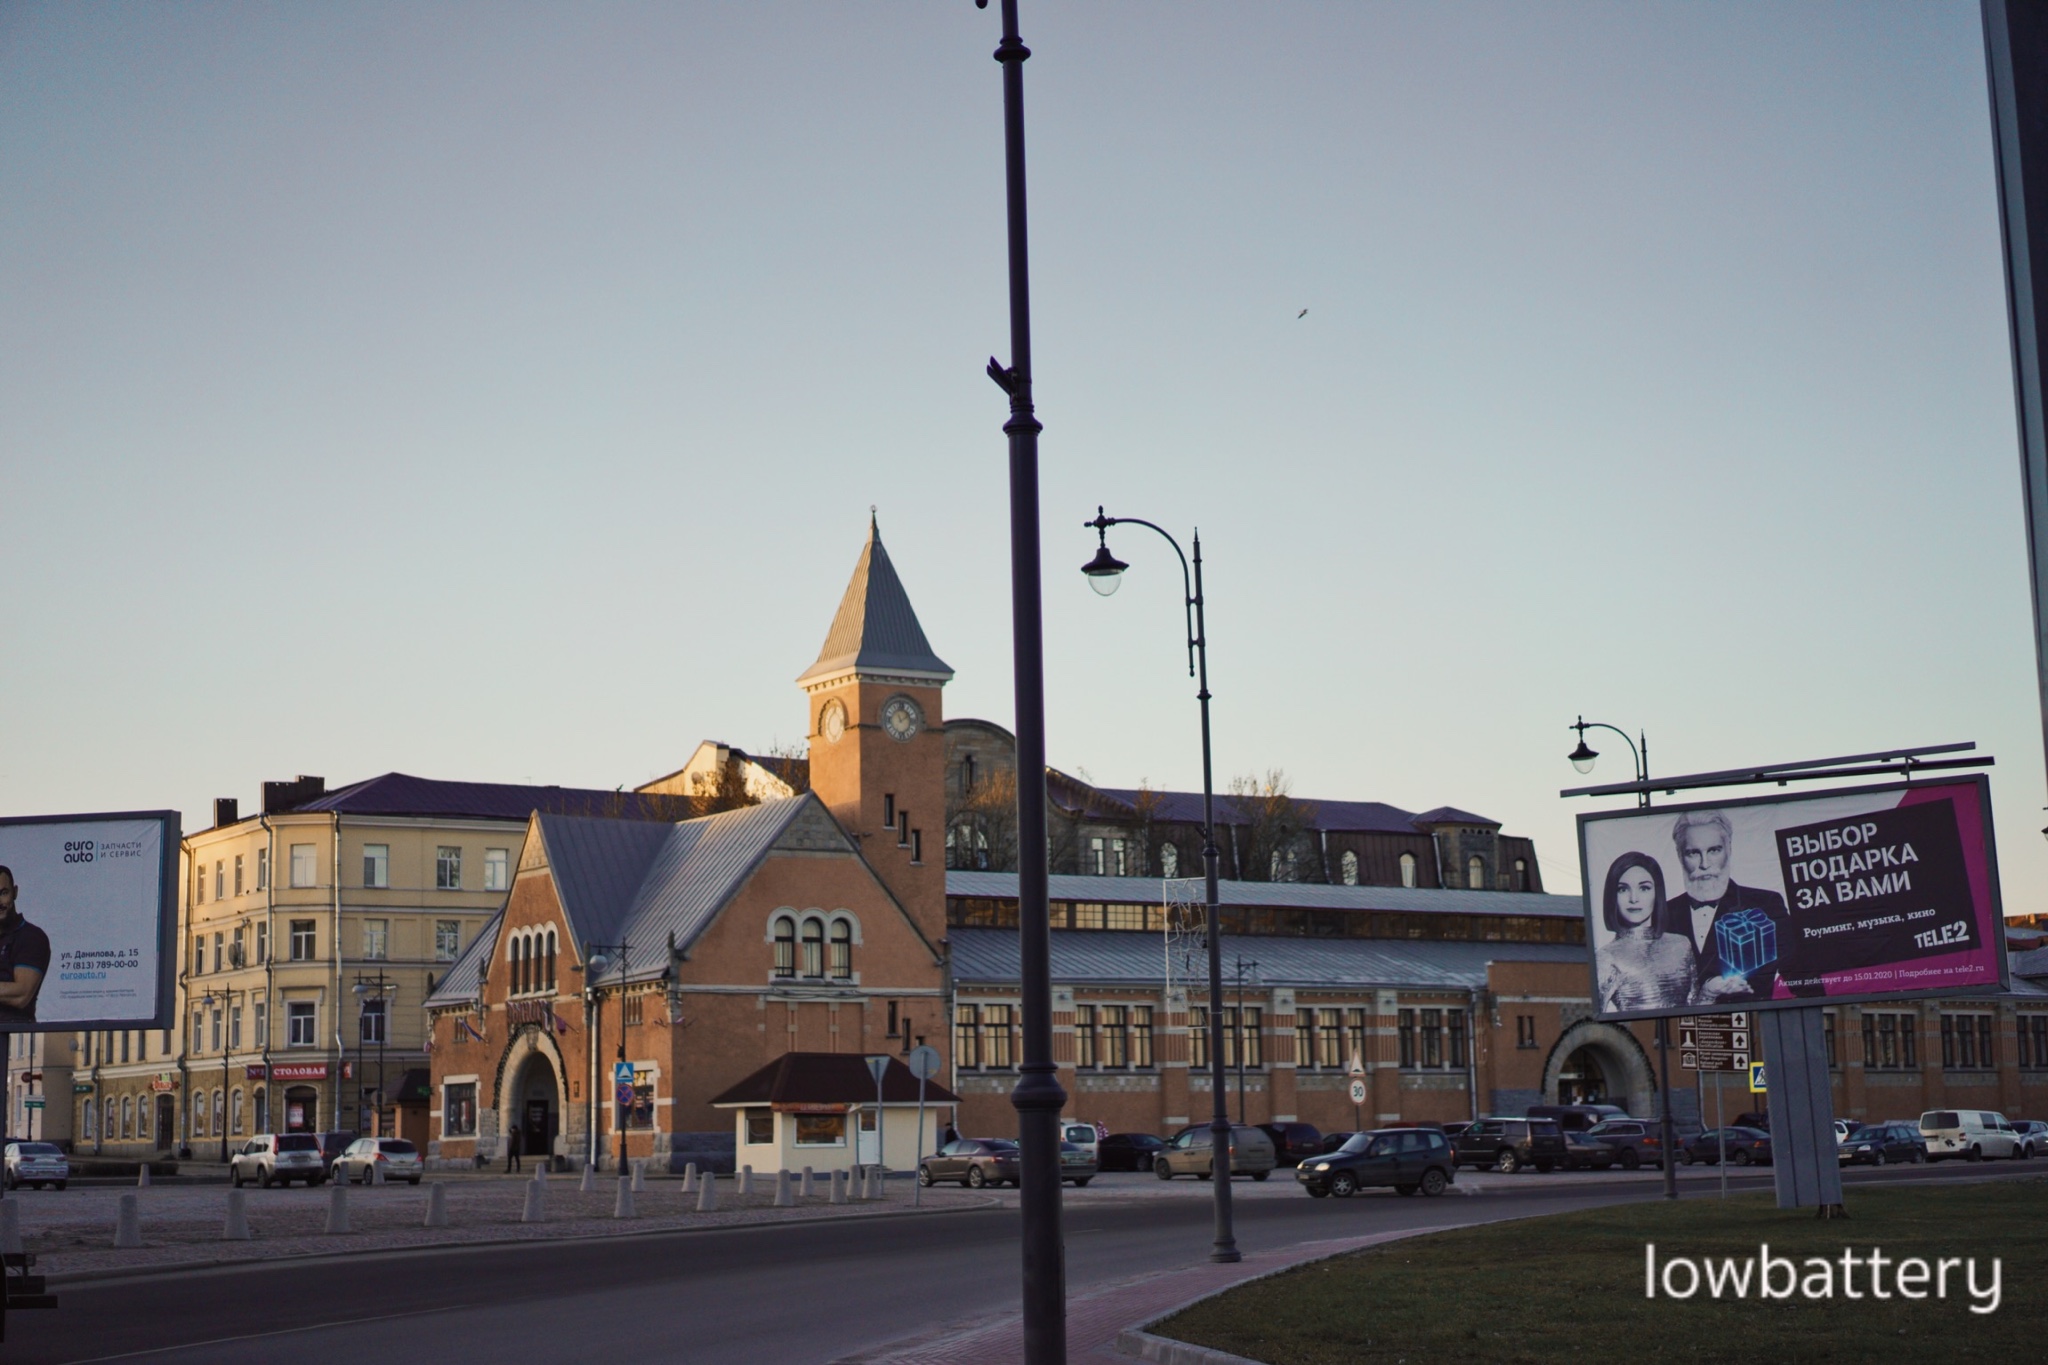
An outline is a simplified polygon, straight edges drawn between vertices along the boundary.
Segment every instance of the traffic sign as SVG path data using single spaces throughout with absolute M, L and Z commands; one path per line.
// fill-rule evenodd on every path
M 1354 1079 L 1350 1082 L 1349 1091 L 1351 1102 L 1355 1105 L 1361 1105 L 1365 1102 L 1367 1091 L 1366 1085 L 1363 1079 Z
M 1738 1012 L 1724 1015 L 1681 1016 L 1677 1019 L 1680 1066 L 1695 1070 L 1743 1073 L 1749 1070 L 1754 1054 L 1753 1031 L 1749 1012 Z
M 866 1056 L 865 1062 L 878 1088 L 882 1085 L 883 1079 L 891 1060 L 887 1054 Z
M 39 1110 L 45 1107 L 45 1099 L 40 1096 L 28 1096 L 23 1099 L 24 1107 L 31 1110 Z
M 635 1080 L 636 1074 L 634 1065 L 629 1062 L 621 1061 L 614 1064 L 614 1079 L 615 1085 L 631 1086 Z
M 1348 1069 L 1349 1076 L 1355 1081 L 1362 1080 L 1366 1075 L 1366 1068 L 1359 1054 L 1355 1051 L 1350 1058 Z
M 906 1063 L 913 1075 L 922 1080 L 930 1079 L 938 1074 L 942 1067 L 941 1057 L 937 1050 L 927 1045 L 920 1045 L 909 1053 L 905 1059 Z
M 1767 1093 L 1765 1063 L 1757 1062 L 1749 1065 L 1749 1088 L 1752 1093 Z

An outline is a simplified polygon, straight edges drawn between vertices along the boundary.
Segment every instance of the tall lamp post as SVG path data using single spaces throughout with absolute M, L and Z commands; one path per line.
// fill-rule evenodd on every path
M 396 984 L 380 969 L 375 977 L 358 976 L 351 987 L 359 1002 L 358 1059 L 360 1064 L 368 1030 L 364 1025 L 369 1016 L 372 998 L 377 1002 L 376 1010 L 378 1025 L 375 1041 L 378 1048 L 378 1067 L 374 1109 L 378 1137 L 387 1136 L 384 1120 L 385 1070 L 385 1054 L 389 1025 L 388 996 Z M 358 1073 L 358 1120 L 361 1114 L 362 1078 Z
M 1024 1352 L 1028 1365 L 1062 1365 L 1066 1358 L 1065 1295 L 1058 1119 L 1067 1099 L 1053 1058 L 1046 820 L 1042 602 L 1037 437 L 1041 427 L 1033 411 L 1022 64 L 1030 55 L 1019 34 L 1017 0 L 1001 0 L 1002 37 L 993 55 L 1002 69 L 1011 364 L 989 359 L 987 374 L 1009 397 L 1010 415 L 1003 428 L 1008 440 L 1012 624 L 1018 814 L 1019 975 L 1023 1034 L 1019 1077 L 1010 1099 L 1019 1116 Z
M 1591 772 L 1599 755 L 1585 743 L 1585 732 L 1590 729 L 1605 729 L 1619 736 L 1630 748 L 1638 790 L 1639 808 L 1648 809 L 1651 805 L 1646 737 L 1639 731 L 1636 740 L 1631 740 L 1626 731 L 1606 723 L 1584 722 L 1582 714 L 1568 728 L 1578 733 L 1578 744 L 1567 758 L 1582 775 Z M 1675 1130 L 1672 1118 L 1669 1057 L 1669 1020 L 1660 1016 L 1655 1022 L 1655 1034 L 1660 1066 L 1660 1107 L 1662 1114 L 1661 1161 L 1665 1198 L 1677 1199 L 1675 1167 Z M 1589 897 L 1605 893 L 1602 888 L 1589 891 Z
M 629 944 L 593 944 L 586 945 L 590 953 L 587 980 L 593 993 L 593 1018 L 601 1017 L 601 1004 L 596 995 L 596 979 L 616 962 L 620 976 L 620 994 L 621 1016 L 616 1061 L 621 1064 L 627 1061 L 626 1033 L 627 1027 L 624 982 L 629 949 Z M 617 1113 L 618 1157 L 618 1171 L 622 1176 L 628 1173 L 627 1137 L 629 1104 L 620 1102 L 622 1097 L 614 1095 Z M 593 1150 L 601 1155 L 602 1145 L 594 1142 Z
M 1246 1082 L 1245 1077 L 1248 1052 L 1244 993 L 1248 968 L 1254 986 L 1258 985 L 1257 960 L 1237 956 L 1234 960 L 1236 979 L 1236 1013 L 1233 1031 L 1236 1041 L 1238 1107 L 1239 1111 L 1238 1124 L 1246 1124 Z
M 1206 636 L 1199 533 L 1193 535 L 1193 564 L 1172 535 L 1156 524 L 1137 518 L 1109 518 L 1099 506 L 1097 518 L 1083 524 L 1098 531 L 1098 552 L 1082 570 L 1097 593 L 1106 597 L 1115 592 L 1128 565 L 1114 557 L 1105 545 L 1108 527 L 1125 523 L 1143 526 L 1159 534 L 1175 551 L 1183 567 L 1185 615 L 1190 674 L 1197 678 L 1202 752 L 1205 912 L 1208 964 L 1208 1041 L 1212 1102 L 1211 1130 L 1214 1198 L 1214 1237 L 1210 1260 L 1227 1263 L 1242 1260 L 1234 1239 L 1230 1179 L 1231 1124 L 1229 1120 L 1223 1022 L 1223 976 L 1219 906 L 1219 849 L 1215 838 L 1210 703 L 1206 664 Z
M 203 997 L 201 1003 L 210 1018 L 217 1003 L 224 1017 L 224 1026 L 232 1027 L 231 998 L 236 992 L 235 988 L 224 987 L 218 998 L 210 988 Z M 221 1094 L 223 1105 L 230 1091 L 230 1055 L 233 1050 L 231 1034 L 224 1032 L 221 1040 L 222 1044 L 223 1083 Z M 221 1161 L 224 1165 L 229 1161 L 228 1146 L 229 1138 L 227 1116 L 219 1112 L 220 1106 L 216 1104 L 212 1119 L 221 1132 Z

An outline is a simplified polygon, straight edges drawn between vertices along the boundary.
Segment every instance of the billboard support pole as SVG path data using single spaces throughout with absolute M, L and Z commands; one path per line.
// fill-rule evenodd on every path
M 1724 1201 L 1728 1196 L 1726 1153 L 1726 1140 L 1722 1102 L 1722 1074 L 1716 1071 L 1716 1119 L 1717 1141 L 1719 1148 L 1719 1158 L 1717 1162 L 1719 1169 L 1720 1196 Z
M 1676 1170 L 1671 1155 L 1675 1150 L 1675 1127 L 1672 1115 L 1669 1050 L 1669 1019 L 1660 1017 L 1656 1022 L 1656 1037 L 1660 1067 L 1660 1094 L 1662 1147 L 1665 1157 L 1662 1166 L 1664 1197 L 1671 1200 L 1677 1200 Z
M 1759 1012 L 1766 1070 L 1773 1099 L 1772 1153 L 1777 1204 L 1780 1209 L 1816 1207 L 1821 1218 L 1843 1217 L 1840 1164 L 1834 1136 L 1832 1090 L 1826 1050 L 1824 1014 L 1819 1006 L 1802 1006 Z

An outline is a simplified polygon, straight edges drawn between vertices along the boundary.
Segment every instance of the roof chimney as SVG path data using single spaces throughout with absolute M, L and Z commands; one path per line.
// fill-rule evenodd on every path
M 262 784 L 263 808 L 265 814 L 273 814 L 291 810 L 325 794 L 324 777 L 301 774 L 294 781 L 267 781 Z
M 232 825 L 238 822 L 238 798 L 226 797 L 214 799 L 214 828 L 220 828 Z

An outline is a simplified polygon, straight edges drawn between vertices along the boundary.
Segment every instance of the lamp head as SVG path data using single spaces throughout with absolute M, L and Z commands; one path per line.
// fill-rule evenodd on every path
M 1098 507 L 1098 518 L 1092 523 L 1098 531 L 1099 544 L 1097 553 L 1082 569 L 1094 591 L 1106 597 L 1114 594 L 1128 565 L 1114 557 L 1106 547 L 1106 528 L 1109 521 Z
M 1568 757 L 1575 769 L 1582 774 L 1589 773 L 1593 770 L 1598 753 L 1586 745 L 1582 734 L 1577 747 Z
M 596 952 L 588 959 L 588 971 L 591 978 L 600 975 L 610 966 L 610 958 L 604 952 Z

